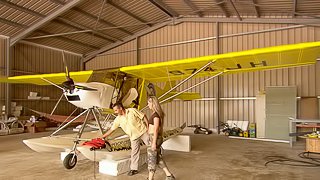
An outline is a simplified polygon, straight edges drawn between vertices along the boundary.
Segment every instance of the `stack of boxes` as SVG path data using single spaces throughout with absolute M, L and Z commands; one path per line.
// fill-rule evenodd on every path
M 21 111 L 23 110 L 23 107 L 19 105 L 18 107 L 16 103 L 17 102 L 11 102 L 11 110 L 10 112 L 13 116 L 18 117 L 21 115 Z M 1 114 L 4 116 L 5 115 L 6 107 L 7 106 L 2 106 L 2 110 Z
M 38 93 L 36 92 L 30 92 L 28 98 L 29 99 L 41 99 L 41 97 L 36 95 L 38 95 Z
M 17 102 L 12 102 L 11 105 L 11 112 L 13 116 L 18 117 L 21 115 L 21 112 L 23 108 L 21 105 L 17 106 L 16 103 Z
M 44 100 L 48 100 L 51 98 L 49 97 L 44 97 L 38 96 L 38 93 L 36 92 L 30 92 L 28 98 L 28 99 L 33 100 L 41 100 L 39 99 Z
M 1 115 L 4 116 L 5 114 L 5 106 L 3 104 L 1 111 Z

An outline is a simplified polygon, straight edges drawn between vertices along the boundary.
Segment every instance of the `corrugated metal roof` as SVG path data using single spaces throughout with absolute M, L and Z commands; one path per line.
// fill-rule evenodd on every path
M 0 34 L 14 38 L 25 33 L 27 29 L 34 26 L 40 21 L 55 14 L 54 19 L 38 26 L 29 34 L 24 36 L 24 40 L 58 48 L 82 54 L 87 54 L 101 48 L 116 42 L 121 41 L 135 34 L 143 32 L 154 25 L 170 20 L 174 17 L 178 18 L 187 17 L 238 17 L 240 22 L 241 18 L 251 17 L 260 18 L 268 18 L 273 17 L 277 22 L 276 15 L 279 18 L 311 18 L 318 19 L 320 12 L 320 0 L 314 0 L 295 1 L 291 0 L 190 0 L 93 0 L 87 1 L 73 0 L 4 0 L 0 2 Z M 56 13 L 71 3 L 75 3 L 75 6 L 60 14 Z

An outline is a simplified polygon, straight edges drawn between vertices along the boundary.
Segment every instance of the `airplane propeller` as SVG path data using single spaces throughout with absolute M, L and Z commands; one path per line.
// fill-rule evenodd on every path
M 67 89 L 72 93 L 72 92 L 75 88 L 75 85 L 73 80 L 70 76 L 70 75 L 67 64 L 65 58 L 65 54 L 63 50 L 62 52 L 62 57 L 65 68 L 66 81 L 62 83 L 62 86 Z

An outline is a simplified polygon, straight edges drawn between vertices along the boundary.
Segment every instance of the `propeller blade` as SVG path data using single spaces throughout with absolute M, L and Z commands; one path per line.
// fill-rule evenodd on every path
M 65 58 L 65 54 L 63 50 L 62 52 L 63 62 L 65 67 L 65 71 L 66 77 L 70 78 L 70 76 L 67 64 Z
M 97 89 L 90 88 L 85 86 L 79 85 L 75 85 L 75 88 L 85 90 L 93 91 L 97 91 Z

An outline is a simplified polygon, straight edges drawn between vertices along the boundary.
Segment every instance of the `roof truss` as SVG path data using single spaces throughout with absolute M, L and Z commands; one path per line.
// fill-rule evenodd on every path
M 194 12 L 200 17 L 204 16 L 203 15 L 203 13 L 189 0 L 183 0 L 185 4 L 189 6 L 192 10 Z
M 170 17 L 178 17 L 179 15 L 178 13 L 173 10 L 165 4 L 160 0 L 149 0 L 149 2 L 156 6 L 159 9 Z
M 70 2 L 62 6 L 61 8 L 42 19 L 40 21 L 29 27 L 19 34 L 11 39 L 10 42 L 10 46 L 13 46 L 15 43 L 24 38 L 31 33 L 44 25 L 60 15 L 65 12 L 82 2 L 84 0 L 70 0 Z
M 256 0 L 252 0 L 253 2 L 254 8 L 256 13 L 256 17 L 259 18 L 260 16 L 259 8 L 257 4 Z
M 93 20 L 97 20 L 97 17 L 87 12 L 76 7 L 76 8 L 71 9 L 79 13 L 84 15 Z M 117 26 L 113 24 L 102 19 L 99 19 L 99 23 L 101 23 L 108 27 L 115 27 Z M 118 27 L 119 30 L 128 35 L 133 35 L 133 33 L 129 31 L 125 30 L 125 29 L 120 27 L 119 29 Z
M 223 0 L 219 0 L 221 1 L 216 0 L 215 3 L 216 1 L 215 5 L 217 5 L 225 15 L 226 17 L 230 17 L 230 16 L 225 7 L 225 1 Z

